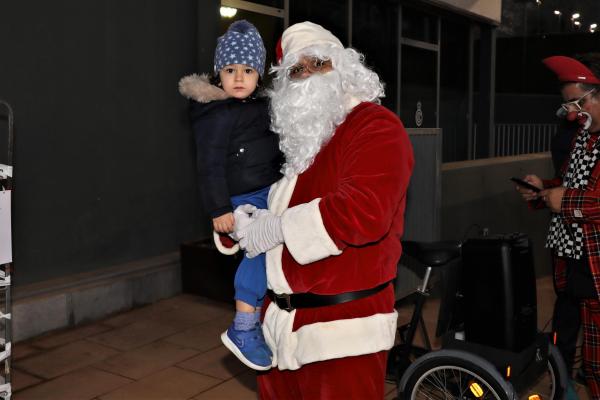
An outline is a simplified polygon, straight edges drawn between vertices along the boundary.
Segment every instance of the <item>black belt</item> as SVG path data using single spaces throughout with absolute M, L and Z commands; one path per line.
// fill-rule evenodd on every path
M 344 303 L 366 297 L 376 293 L 386 288 L 392 281 L 388 281 L 376 287 L 368 289 L 332 295 L 322 295 L 310 293 L 278 294 L 269 289 L 267 292 L 268 297 L 281 309 L 289 312 L 297 308 L 309 308 L 327 306 Z

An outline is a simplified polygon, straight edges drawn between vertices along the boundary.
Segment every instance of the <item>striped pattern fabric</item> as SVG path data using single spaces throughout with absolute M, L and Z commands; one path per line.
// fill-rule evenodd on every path
M 583 334 L 583 343 L 582 347 L 583 357 L 583 367 L 588 387 L 593 400 L 600 400 L 600 301 L 593 299 L 581 301 L 581 310 Z

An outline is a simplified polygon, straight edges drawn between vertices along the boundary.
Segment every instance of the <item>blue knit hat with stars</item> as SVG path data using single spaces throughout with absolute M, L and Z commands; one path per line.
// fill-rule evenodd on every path
M 231 24 L 225 34 L 218 38 L 214 61 L 214 72 L 218 73 L 226 66 L 232 64 L 243 64 L 254 68 L 262 78 L 264 72 L 266 52 L 262 39 L 258 31 L 252 24 L 245 20 L 240 20 Z

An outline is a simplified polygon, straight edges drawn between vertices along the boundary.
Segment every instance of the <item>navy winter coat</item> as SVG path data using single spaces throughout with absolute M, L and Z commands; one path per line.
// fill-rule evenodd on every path
M 213 218 L 232 211 L 230 196 L 248 193 L 268 186 L 281 178 L 280 172 L 283 156 L 279 149 L 279 137 L 269 129 L 270 121 L 267 98 L 250 98 L 243 100 L 226 97 L 225 92 L 209 83 L 206 77 L 194 75 L 183 79 L 180 85 L 180 92 L 190 99 L 190 113 L 192 128 L 196 143 L 197 155 L 197 170 L 201 196 L 206 212 Z

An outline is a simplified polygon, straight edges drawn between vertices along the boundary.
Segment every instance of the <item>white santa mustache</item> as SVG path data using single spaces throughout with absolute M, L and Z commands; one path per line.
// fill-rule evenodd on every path
M 284 77 L 275 80 L 270 94 L 271 102 L 272 130 L 280 135 L 280 148 L 287 159 L 281 171 L 288 177 L 304 172 L 311 165 L 322 146 L 327 143 L 334 133 L 337 126 L 341 124 L 350 110 L 346 106 L 346 97 L 342 87 L 340 75 L 335 70 L 324 74 L 315 74 L 303 80 L 294 80 Z

